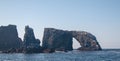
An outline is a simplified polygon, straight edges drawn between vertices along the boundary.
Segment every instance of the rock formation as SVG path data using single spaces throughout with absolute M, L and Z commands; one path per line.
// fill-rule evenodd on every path
M 87 32 L 81 31 L 68 31 L 60 30 L 52 28 L 45 28 L 44 30 L 44 34 L 42 44 L 42 46 L 45 52 L 49 52 L 58 50 L 59 51 L 69 51 L 73 50 L 72 43 L 73 43 L 72 38 L 74 38 L 80 43 L 81 47 L 80 46 L 79 50 L 101 50 L 101 48 L 96 39 L 96 37 L 91 34 Z
M 69 50 L 69 51 L 73 50 L 72 47 L 72 37 L 71 33 L 67 31 L 59 30 L 52 28 L 45 28 L 44 33 L 43 39 L 42 43 L 43 41 L 42 46 L 45 50 L 43 51 L 48 51 L 48 52 L 57 50 L 61 51 L 65 51 Z
M 78 50 L 101 50 L 101 48 L 98 42 L 97 41 L 95 36 L 90 33 L 83 31 L 71 31 L 73 37 L 79 42 L 81 46 Z
M 34 34 L 33 29 L 28 26 L 25 27 L 25 32 L 24 36 L 23 45 L 24 50 L 22 50 L 26 53 L 37 53 L 41 52 L 40 41 L 40 40 L 35 38 Z
M 6 26 L 1 26 L 0 29 L 0 51 L 7 50 L 13 48 L 20 48 L 22 43 L 21 39 L 18 37 L 18 33 L 15 25 L 10 25 Z
M 73 40 L 71 39 L 75 38 L 80 44 L 81 45 L 79 49 L 78 47 L 78 50 L 88 50 L 86 51 L 90 50 L 89 51 L 93 50 L 91 51 L 97 50 L 101 50 L 101 48 L 98 42 L 97 41 L 95 36 L 90 33 L 83 31 L 72 31 L 62 30 L 51 28 L 45 28 L 44 30 L 44 34 L 42 42 L 42 48 L 40 45 L 40 40 L 35 38 L 34 34 L 33 29 L 28 26 L 25 27 L 25 31 L 23 43 L 22 41 L 18 36 L 17 30 L 15 25 L 9 25 L 7 26 L 1 26 L 0 29 L 0 51 L 2 51 L 6 53 L 38 53 L 42 52 L 47 53 L 58 51 L 65 51 L 65 52 L 73 50 L 72 43 L 73 45 Z

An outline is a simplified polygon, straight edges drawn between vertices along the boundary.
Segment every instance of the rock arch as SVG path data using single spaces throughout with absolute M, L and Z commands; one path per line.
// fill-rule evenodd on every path
M 72 46 L 74 50 L 75 48 L 75 50 L 81 47 L 80 43 L 73 37 L 72 39 L 73 43 Z
M 50 52 L 51 51 L 57 51 L 55 50 L 62 51 L 69 51 L 73 50 L 72 43 L 73 45 L 73 41 L 72 38 L 74 38 L 79 42 L 81 46 L 78 50 L 101 50 L 101 48 L 98 42 L 97 41 L 95 36 L 87 32 L 83 31 L 70 31 L 62 30 L 51 28 L 45 28 L 44 30 L 44 34 L 42 44 L 43 49 L 46 50 Z
M 83 31 L 73 31 L 71 32 L 74 39 L 75 38 L 80 44 L 81 45 L 79 49 L 77 50 L 101 50 L 101 48 L 98 42 L 97 41 L 95 36 L 90 33 Z

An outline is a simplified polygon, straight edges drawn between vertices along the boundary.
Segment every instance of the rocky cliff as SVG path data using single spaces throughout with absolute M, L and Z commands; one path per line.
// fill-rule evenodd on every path
M 71 31 L 73 38 L 75 38 L 80 44 L 82 46 L 77 49 L 79 50 L 101 50 L 101 48 L 95 36 L 90 33 L 83 31 Z
M 73 42 L 75 40 L 71 40 L 74 38 L 79 42 L 81 46 L 77 49 L 80 50 L 84 50 L 91 51 L 100 50 L 102 49 L 99 44 L 95 36 L 90 33 L 83 31 L 72 31 L 62 30 L 51 28 L 46 28 L 44 29 L 44 33 L 42 43 L 42 48 L 40 45 L 40 40 L 35 38 L 34 32 L 33 29 L 28 26 L 25 27 L 25 32 L 23 42 L 22 41 L 18 36 L 17 30 L 15 25 L 10 25 L 6 26 L 1 26 L 0 29 L 0 51 L 2 51 L 8 53 L 41 53 L 39 52 L 48 53 L 58 51 L 65 51 L 65 52 L 73 50 L 73 46 L 72 48 Z
M 34 34 L 33 29 L 28 26 L 25 27 L 25 32 L 24 36 L 23 45 L 24 50 L 22 50 L 26 53 L 34 53 L 41 52 L 40 40 L 35 38 Z
M 44 34 L 42 43 L 42 47 L 43 47 L 45 52 L 58 51 L 69 51 L 73 50 L 72 43 L 73 45 L 73 40 L 72 39 L 74 38 L 79 42 L 81 46 L 78 50 L 101 50 L 101 48 L 98 42 L 97 41 L 95 36 L 87 32 L 81 31 L 70 31 L 62 30 L 51 28 L 45 28 L 44 30 Z
M 42 46 L 45 50 L 47 49 L 49 51 L 53 51 L 57 50 L 61 51 L 65 51 L 69 50 L 69 51 L 73 50 L 72 45 L 72 37 L 71 33 L 67 31 L 59 30 L 52 28 L 45 28 L 44 33 L 43 39 L 42 43 L 43 41 Z
M 18 33 L 15 25 L 9 25 L 7 26 L 1 26 L 0 29 L 0 49 L 1 51 L 6 50 L 13 48 L 20 48 L 22 43 L 21 39 L 18 37 Z

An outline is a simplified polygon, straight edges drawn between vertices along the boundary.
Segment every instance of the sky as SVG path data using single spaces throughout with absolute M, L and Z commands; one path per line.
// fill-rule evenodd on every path
M 35 36 L 42 41 L 43 34 L 44 28 L 49 28 L 47 27 L 61 29 L 66 30 L 70 30 L 85 31 L 89 32 L 96 36 L 97 39 L 102 48 L 120 48 L 120 0 L 0 0 L 0 26 L 2 25 L 7 26 L 8 24 L 12 24 L 17 25 L 17 29 L 19 34 L 19 37 L 23 38 L 25 32 L 24 31 L 25 26 L 28 25 L 32 28 L 34 29 Z M 74 38 L 74 48 L 76 48 L 80 45 L 79 44 Z

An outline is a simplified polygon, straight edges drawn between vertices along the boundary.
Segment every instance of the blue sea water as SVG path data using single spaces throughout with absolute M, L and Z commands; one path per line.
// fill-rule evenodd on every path
M 68 53 L 63 52 L 49 53 L 44 53 L 34 54 L 30 54 L 16 53 L 4 54 L 6 53 L 0 53 L 0 61 L 120 61 L 120 50 L 105 50 L 101 51 L 76 51 L 66 52 Z

